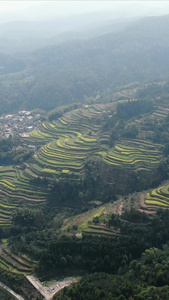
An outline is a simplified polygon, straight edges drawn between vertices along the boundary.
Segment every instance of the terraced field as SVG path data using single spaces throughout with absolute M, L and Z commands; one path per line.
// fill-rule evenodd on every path
M 20 138 L 21 142 L 41 145 L 40 149 L 34 156 L 33 161 L 26 163 L 21 166 L 0 167 L 0 191 L 1 195 L 0 200 L 0 226 L 10 226 L 12 222 L 12 211 L 19 206 L 30 206 L 39 205 L 46 201 L 46 197 L 48 192 L 42 185 L 35 184 L 35 179 L 39 177 L 56 177 L 61 175 L 64 176 L 72 172 L 82 174 L 83 172 L 83 166 L 88 154 L 99 150 L 98 142 L 99 132 L 101 124 L 97 125 L 97 117 L 102 114 L 102 105 L 84 107 L 83 109 L 72 111 L 64 115 L 64 117 L 53 123 L 45 122 L 38 129 L 33 131 L 30 135 L 24 133 Z
M 151 205 L 166 207 L 166 208 L 169 207 L 169 184 L 167 184 L 165 185 L 155 189 L 148 193 L 147 193 L 145 201 L 146 204 Z
M 46 122 L 42 123 L 39 127 L 28 135 L 28 133 L 19 138 L 26 143 L 31 143 L 40 146 L 39 150 L 35 153 L 33 159 L 29 162 L 17 167 L 0 167 L 0 190 L 1 194 L 0 203 L 0 226 L 11 226 L 11 216 L 14 209 L 18 206 L 31 206 L 43 204 L 46 200 L 48 191 L 41 185 L 35 184 L 35 179 L 45 177 L 55 179 L 60 176 L 65 176 L 75 174 L 82 177 L 84 173 L 84 165 L 87 158 L 93 155 L 98 155 L 102 157 L 104 162 L 112 166 L 118 166 L 125 165 L 126 167 L 148 169 L 155 167 L 160 161 L 160 149 L 159 145 L 154 145 L 149 142 L 141 140 L 134 140 L 130 141 L 122 140 L 111 150 L 104 144 L 109 141 L 109 134 L 103 133 L 102 128 L 104 121 L 104 116 L 110 115 L 115 107 L 114 103 L 102 104 L 87 105 L 79 109 L 68 112 L 62 117 L 52 123 Z
M 103 113 L 101 105 L 93 106 L 88 105 L 82 109 L 75 110 L 67 113 L 61 118 L 57 121 L 52 124 L 47 122 L 42 124 L 38 131 L 35 131 L 30 134 L 30 137 L 35 140 L 40 139 L 46 142 L 41 148 L 40 150 L 34 157 L 35 162 L 34 167 L 34 171 L 36 174 L 36 167 L 39 166 L 42 173 L 48 173 L 48 176 L 53 175 L 67 174 L 72 172 L 77 173 L 83 173 L 83 169 L 84 163 L 86 159 L 89 154 L 93 154 L 100 150 L 99 139 L 99 135 L 102 123 L 98 124 L 97 117 Z
M 1 195 L 0 200 L 0 226 L 10 226 L 12 223 L 12 212 L 19 206 L 33 206 L 42 203 L 46 200 L 46 190 L 41 186 L 34 185 L 30 180 L 34 178 L 29 169 L 21 170 L 20 168 L 10 167 L 2 167 L 0 170 L 0 191 Z
M 123 140 L 108 152 L 104 150 L 100 143 L 102 140 L 109 141 L 109 135 L 101 134 L 101 123 L 99 124 L 97 120 L 98 116 L 103 113 L 102 110 L 107 111 L 105 110 L 110 108 L 102 105 L 88 106 L 85 109 L 81 109 L 69 112 L 53 124 L 43 123 L 38 134 L 38 139 L 40 135 L 43 140 L 45 135 L 48 141 L 40 150 L 35 158 L 36 164 L 42 167 L 45 165 L 45 168 L 41 170 L 45 172 L 48 170 L 50 174 L 62 174 L 65 169 L 67 173 L 72 172 L 78 173 L 83 172 L 84 163 L 89 153 L 92 154 L 99 155 L 104 158 L 105 163 L 112 165 L 124 165 L 133 166 L 136 168 L 140 167 L 145 168 L 153 168 L 159 163 L 160 157 L 160 149 L 159 145 L 153 145 L 152 143 L 139 140 L 131 141 L 127 142 Z
M 94 226 L 94 224 L 92 224 L 93 220 L 95 217 L 99 217 L 99 219 L 101 219 L 105 217 L 105 215 L 111 214 L 114 208 L 114 204 L 113 203 L 109 203 L 84 213 L 76 216 L 67 220 L 64 224 L 62 228 L 62 232 L 73 230 L 73 228 L 77 228 L 78 232 L 95 233 L 102 233 L 104 232 L 108 234 L 112 234 L 112 231 L 107 229 L 105 228 L 107 227 L 99 226 Z
M 141 166 L 143 168 L 149 169 L 159 163 L 160 159 L 160 150 L 155 150 L 159 148 L 159 145 L 153 145 L 153 144 L 138 140 L 135 140 L 131 142 L 126 142 L 125 140 L 123 144 L 118 144 L 109 152 L 108 153 L 104 152 L 98 152 L 98 154 L 102 156 L 105 162 L 109 164 L 118 166 L 119 165 L 127 165 L 135 167 Z
M 158 106 L 154 113 L 152 114 L 150 118 L 152 119 L 161 120 L 162 120 L 167 117 L 169 113 L 169 109 L 166 107 Z
M 95 138 L 87 138 L 83 136 L 80 132 L 74 132 L 72 131 L 67 134 L 63 135 L 58 139 L 51 142 L 42 147 L 37 156 L 36 160 L 39 164 L 43 165 L 47 168 L 51 169 L 53 168 L 58 171 L 68 170 L 76 172 L 82 170 L 84 162 L 87 156 L 89 151 L 94 151 L 95 147 L 97 147 L 96 140 Z
M 0 268 L 7 270 L 13 273 L 23 274 L 26 275 L 30 274 L 33 270 L 35 266 L 35 262 L 33 262 L 26 257 L 24 256 L 18 256 L 13 254 L 6 246 L 7 245 L 2 245 L 0 248 Z
M 87 158 L 94 155 L 102 158 L 105 164 L 113 167 L 124 166 L 128 169 L 129 168 L 150 170 L 158 165 L 161 158 L 161 146 L 141 139 L 128 141 L 124 139 L 119 141 L 111 150 L 108 145 L 110 137 L 108 132 L 102 131 L 104 120 L 104 116 L 110 115 L 115 107 L 114 103 L 108 104 L 101 104 L 87 105 L 82 108 L 68 112 L 63 116 L 53 123 L 45 122 L 30 134 L 23 135 L 20 139 L 26 143 L 38 145 L 39 149 L 35 153 L 32 160 L 19 166 L 0 167 L 0 226 L 12 226 L 12 212 L 18 207 L 32 207 L 42 205 L 47 200 L 48 190 L 42 184 L 38 183 L 38 179 L 43 179 L 44 177 L 55 180 L 60 177 L 72 176 L 74 174 L 80 177 L 84 176 L 84 165 Z M 89 234 L 103 234 L 107 235 L 120 234 L 117 230 L 107 229 L 104 223 L 105 215 L 111 214 L 115 209 L 114 204 L 110 203 L 98 207 L 90 211 L 67 220 L 62 227 L 62 232 L 72 232 L 76 228 L 76 232 Z M 20 257 L 12 254 L 5 244 L 0 247 L 0 268 L 17 273 L 27 274 L 31 273 L 34 268 L 35 264 L 30 262 L 26 257 Z M 169 206 L 169 184 L 152 191 L 148 193 L 145 200 L 146 204 L 167 207 Z M 165 110 L 158 110 L 151 118 L 164 118 L 166 115 Z M 98 217 L 100 222 L 99 226 L 93 223 L 94 217 Z M 124 205 L 120 204 L 116 213 L 120 214 Z

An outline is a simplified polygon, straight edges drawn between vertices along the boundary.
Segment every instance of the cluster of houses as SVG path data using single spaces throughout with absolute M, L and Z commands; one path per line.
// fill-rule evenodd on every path
M 14 114 L 10 114 L 5 116 L 0 117 L 0 134 L 1 138 L 3 136 L 7 137 L 10 135 L 14 136 L 14 135 L 23 133 L 27 132 L 31 132 L 36 127 L 37 127 L 40 121 L 40 114 L 35 114 L 37 115 L 32 116 L 30 111 L 26 111 L 25 110 L 21 111 L 18 111 L 20 112 Z

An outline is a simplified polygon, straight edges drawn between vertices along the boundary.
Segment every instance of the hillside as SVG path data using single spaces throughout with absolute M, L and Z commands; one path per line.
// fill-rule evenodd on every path
M 152 17 L 146 18 L 136 21 L 119 32 L 111 33 L 86 40 L 81 40 L 71 41 L 55 46 L 44 48 L 28 55 L 25 54 L 15 58 L 19 59 L 21 68 L 19 70 L 13 69 L 8 71 L 8 63 L 1 67 L 3 73 L 0 77 L 1 85 L 1 112 L 7 112 L 19 109 L 32 109 L 36 107 L 49 110 L 57 106 L 83 100 L 85 96 L 89 97 L 98 95 L 112 91 L 123 85 L 127 85 L 138 81 L 142 83 L 146 81 L 162 80 L 167 79 L 169 75 L 168 70 L 169 59 L 168 58 L 168 46 L 169 46 L 167 29 L 169 20 L 168 16 Z
M 74 300 L 79 298 L 79 294 L 82 300 L 93 299 L 119 299 L 117 300 L 130 299 L 138 300 L 147 299 L 166 299 L 169 297 L 168 266 L 168 247 L 169 246 L 165 245 L 164 249 L 160 250 L 156 248 L 148 249 L 143 253 L 140 260 L 133 260 L 128 267 L 127 265 L 122 267 L 118 275 L 110 275 L 103 273 L 95 273 L 91 275 L 86 276 L 80 280 L 80 282 L 70 287 L 65 289 L 59 293 L 55 295 L 54 299 L 60 300 L 65 299 L 65 300 L 70 299 Z M 165 260 L 165 264 L 161 261 Z M 162 275 L 165 273 L 165 276 Z
M 8 153 L 2 137 L 1 141 L 1 162 L 0 175 L 1 209 L 0 221 L 2 226 L 11 226 L 13 222 L 13 212 L 20 207 L 30 208 L 36 221 L 33 227 L 40 226 L 38 219 L 44 214 L 40 211 L 35 212 L 34 208 L 43 208 L 46 203 L 60 207 L 75 207 L 79 208 L 90 205 L 90 201 L 99 201 L 103 203 L 114 200 L 117 195 L 123 195 L 153 187 L 167 178 L 167 163 L 163 159 L 163 150 L 167 145 L 168 135 L 165 136 L 165 141 L 157 139 L 156 134 L 157 128 L 147 127 L 147 133 L 144 126 L 149 119 L 149 126 L 160 120 L 165 131 L 168 110 L 166 102 L 160 107 L 154 102 L 134 99 L 130 101 L 123 101 L 119 103 L 112 102 L 104 104 L 83 105 L 79 108 L 66 112 L 59 118 L 51 122 L 47 121 L 37 123 L 33 131 L 19 133 L 13 130 L 13 144 L 19 146 L 21 150 L 14 146 L 15 152 L 11 150 L 11 141 L 9 136 Z M 35 151 L 26 153 L 26 148 L 31 146 Z M 142 118 L 137 121 L 137 113 L 142 111 Z M 128 112 L 129 119 L 125 117 L 123 111 Z M 16 114 L 12 119 L 16 120 Z M 14 155 L 13 161 L 10 155 Z M 10 122 L 14 128 L 13 121 Z M 130 116 L 132 110 L 134 114 Z
M 169 184 L 168 180 L 169 162 L 168 158 L 169 148 L 169 125 L 168 116 L 169 112 L 168 97 L 164 97 L 168 87 L 167 83 L 147 84 L 137 91 L 143 99 L 132 98 L 127 100 L 127 93 L 132 94 L 133 90 L 121 90 L 118 95 L 126 99 L 115 101 L 62 107 L 51 112 L 48 119 L 43 115 L 31 125 L 32 131 L 27 131 L 27 125 L 22 124 L 24 131 L 20 133 L 14 130 L 16 120 L 31 112 L 21 112 L 17 114 L 5 116 L 1 121 L 5 129 L 8 121 L 8 132 L 11 123 L 13 138 L 0 138 L 0 189 L 1 193 L 0 208 L 0 270 L 3 282 L 24 296 L 22 285 L 14 284 L 14 280 L 26 280 L 24 276 L 34 273 L 43 281 L 58 276 L 77 276 L 95 272 L 117 273 L 128 267 L 132 260 L 138 259 L 145 250 L 152 247 L 160 247 L 169 240 L 168 221 L 168 210 L 163 209 L 169 207 Z M 35 150 L 27 155 L 26 150 L 30 145 Z M 152 94 L 151 99 L 143 96 Z M 159 92 L 154 95 L 154 89 Z M 38 115 L 32 113 L 33 118 Z M 159 207 L 164 210 L 158 211 Z
M 55 26 L 59 25 L 61 20 L 50 21 L 40 29 L 44 31 L 44 39 L 38 38 L 41 31 L 27 32 L 28 42 L 37 37 L 37 44 L 33 42 L 24 54 L 17 49 L 24 49 L 23 44 L 18 48 L 17 41 L 23 41 L 25 28 L 29 29 L 30 24 L 23 22 L 23 32 L 18 23 L 6 24 L 0 35 L 0 41 L 7 29 L 10 39 L 14 32 L 15 45 L 12 52 L 0 54 L 0 112 L 0 272 L 0 296 L 8 300 L 8 287 L 25 299 L 64 299 L 116 299 L 120 300 L 167 299 L 169 292 L 169 262 L 168 258 L 169 224 L 169 67 L 168 50 L 169 46 L 168 31 L 169 16 L 153 17 L 122 22 L 105 20 L 100 24 L 95 18 L 88 23 L 83 15 L 82 25 L 86 24 L 86 31 L 75 31 L 76 27 L 71 27 L 71 17 L 67 25 L 72 32 L 68 33 L 61 27 L 55 33 Z M 46 37 L 52 26 L 49 46 L 30 52 L 31 47 L 46 45 Z M 40 23 L 31 23 L 32 30 Z M 64 287 L 74 283 L 68 289 Z M 74 25 L 79 23 L 79 16 Z

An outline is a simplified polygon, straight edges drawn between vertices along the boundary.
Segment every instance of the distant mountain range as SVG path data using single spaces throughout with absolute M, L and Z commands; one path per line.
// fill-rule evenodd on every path
M 0 24 L 0 52 L 11 54 L 19 52 L 30 52 L 39 49 L 43 47 L 55 45 L 63 42 L 72 40 L 92 38 L 99 35 L 117 31 L 125 27 L 127 23 L 130 23 L 137 18 L 122 18 L 120 19 L 107 12 L 105 13 L 93 13 L 82 14 L 80 15 L 54 19 L 55 20 L 37 21 L 18 21 Z
M 169 21 L 169 15 L 158 17 L 149 17 L 134 21 L 116 22 L 108 22 L 92 28 L 84 33 L 80 34 L 80 32 L 64 33 L 65 38 L 61 38 L 57 45 L 50 46 L 25 54 L 6 55 L 0 54 L 0 85 L 1 89 L 0 102 L 0 106 L 1 112 L 13 111 L 21 108 L 28 109 L 32 109 L 36 107 L 49 110 L 59 105 L 63 105 L 82 100 L 85 96 L 90 96 L 107 91 L 108 89 L 112 91 L 119 86 L 130 84 L 134 82 L 147 82 L 155 80 L 167 80 L 169 76 L 169 39 L 168 35 Z

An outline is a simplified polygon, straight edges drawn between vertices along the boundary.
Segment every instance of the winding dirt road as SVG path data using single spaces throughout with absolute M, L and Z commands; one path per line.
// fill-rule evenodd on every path
M 76 282 L 78 281 L 74 278 L 70 277 L 63 279 L 65 280 L 53 282 L 51 285 L 47 286 L 45 286 L 38 280 L 32 275 L 28 275 L 27 277 L 26 275 L 27 280 L 37 289 L 46 300 L 52 300 L 54 295 L 59 291 L 65 287 L 71 285 L 71 284 Z
M 11 289 L 7 286 L 1 282 L 0 283 L 0 287 L 7 291 L 9 293 L 13 296 L 18 300 L 23 300 L 25 299 L 16 293 Z

